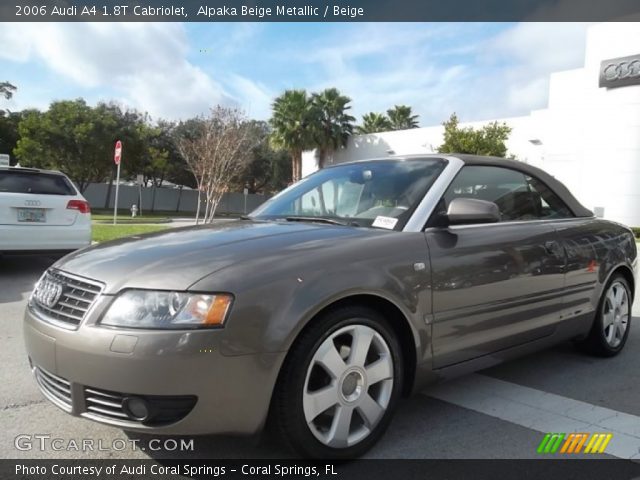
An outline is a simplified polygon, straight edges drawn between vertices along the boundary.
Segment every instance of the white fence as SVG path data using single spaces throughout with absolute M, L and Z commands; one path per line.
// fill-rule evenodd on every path
M 143 213 L 157 211 L 195 213 L 197 206 L 197 190 L 161 187 L 141 187 L 141 209 Z M 215 214 L 241 214 L 250 212 L 270 197 L 260 194 L 250 194 L 246 196 L 246 206 L 244 193 L 227 193 L 223 195 Z M 93 209 L 114 208 L 115 194 L 115 185 L 111 189 L 111 194 L 109 195 L 109 184 L 92 184 L 88 186 L 83 194 Z M 118 199 L 118 209 L 128 209 L 134 204 L 139 204 L 139 188 L 135 186 L 126 186 L 120 185 Z M 203 200 L 202 206 L 203 212 L 205 204 Z

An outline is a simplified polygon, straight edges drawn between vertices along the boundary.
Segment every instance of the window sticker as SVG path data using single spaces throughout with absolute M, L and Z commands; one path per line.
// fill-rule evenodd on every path
M 390 217 L 382 216 L 377 216 L 373 222 L 372 227 L 376 227 L 381 228 L 392 230 L 395 226 L 399 219 Z

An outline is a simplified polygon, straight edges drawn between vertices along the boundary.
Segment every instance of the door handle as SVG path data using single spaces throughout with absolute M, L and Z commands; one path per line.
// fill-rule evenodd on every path
M 547 253 L 550 254 L 554 255 L 558 253 L 559 247 L 559 246 L 558 242 L 554 241 L 549 241 L 545 242 L 544 247 Z

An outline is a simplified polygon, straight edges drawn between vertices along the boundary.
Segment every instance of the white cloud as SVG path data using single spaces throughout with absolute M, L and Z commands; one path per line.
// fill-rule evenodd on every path
M 359 115 L 371 111 L 383 111 L 397 102 L 411 105 L 422 117 L 422 125 L 438 124 L 455 111 L 465 120 L 479 120 L 528 114 L 530 110 L 547 106 L 549 73 L 578 67 L 583 64 L 587 24 L 569 23 L 522 23 L 513 26 L 487 38 L 486 25 L 478 24 L 453 25 L 437 24 L 368 25 L 326 46 L 319 47 L 315 53 L 306 57 L 306 61 L 316 64 L 318 81 L 309 89 L 337 86 L 354 99 L 354 111 Z
M 51 70 L 82 87 L 91 88 L 109 89 L 121 96 L 120 100 L 128 105 L 148 112 L 155 117 L 180 118 L 205 112 L 216 103 L 228 104 L 233 102 L 224 89 L 199 68 L 185 59 L 189 48 L 183 25 L 164 23 L 89 23 L 72 24 L 53 23 L 35 24 L 3 24 L 0 35 L 0 56 L 9 60 L 23 62 L 34 60 L 42 62 Z
M 525 113 L 529 110 L 546 106 L 548 97 L 549 77 L 550 73 L 579 67 L 584 64 L 586 30 L 589 24 L 585 23 L 564 23 L 560 24 L 538 23 L 521 23 L 487 41 L 480 56 L 481 61 L 489 64 L 500 63 L 504 66 L 498 70 L 499 76 L 495 81 L 502 86 L 505 102 L 504 107 L 508 114 L 519 112 Z
M 204 50 L 220 57 L 229 57 L 240 51 L 263 30 L 263 25 L 259 23 L 253 23 L 244 22 L 240 23 L 233 23 L 228 25 L 229 31 L 225 34 L 221 35 L 217 29 L 212 29 L 209 35 L 205 34 L 200 41 L 205 46 Z
M 272 91 L 264 85 L 259 82 L 254 81 L 240 75 L 234 74 L 230 74 L 225 83 L 230 91 L 233 93 L 234 97 L 244 110 L 249 117 L 257 119 L 265 120 L 269 118 L 271 114 L 271 105 L 277 93 Z
M 455 110 L 463 120 L 479 120 L 526 114 L 547 104 L 549 73 L 581 66 L 584 57 L 586 24 L 566 23 L 520 23 L 506 28 L 483 24 L 398 24 L 364 23 L 323 26 L 321 35 L 300 37 L 286 48 L 273 49 L 269 41 L 275 41 L 267 35 L 256 38 L 267 26 L 255 24 L 239 24 L 221 34 L 219 29 L 198 29 L 197 40 L 200 49 L 212 50 L 215 60 L 199 66 L 187 60 L 197 45 L 190 45 L 184 25 L 163 23 L 56 23 L 0 24 L 0 58 L 12 62 L 34 62 L 63 78 L 87 98 L 115 97 L 121 103 L 149 112 L 153 117 L 181 118 L 205 112 L 216 103 L 239 105 L 253 118 L 268 119 L 272 99 L 283 88 L 305 88 L 310 91 L 335 86 L 353 99 L 353 113 L 358 116 L 369 111 L 383 111 L 395 104 L 411 104 L 425 126 L 440 123 Z M 16 103 L 29 96 L 32 106 L 56 95 L 43 79 L 35 79 L 28 85 L 21 85 Z M 256 65 L 245 63 L 255 57 Z

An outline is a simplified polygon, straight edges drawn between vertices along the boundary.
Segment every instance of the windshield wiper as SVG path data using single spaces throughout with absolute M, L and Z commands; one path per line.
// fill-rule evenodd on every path
M 304 216 L 290 216 L 285 218 L 286 221 L 295 222 L 295 221 L 304 222 L 313 222 L 330 224 L 337 225 L 347 226 L 350 224 L 333 219 L 324 217 Z

